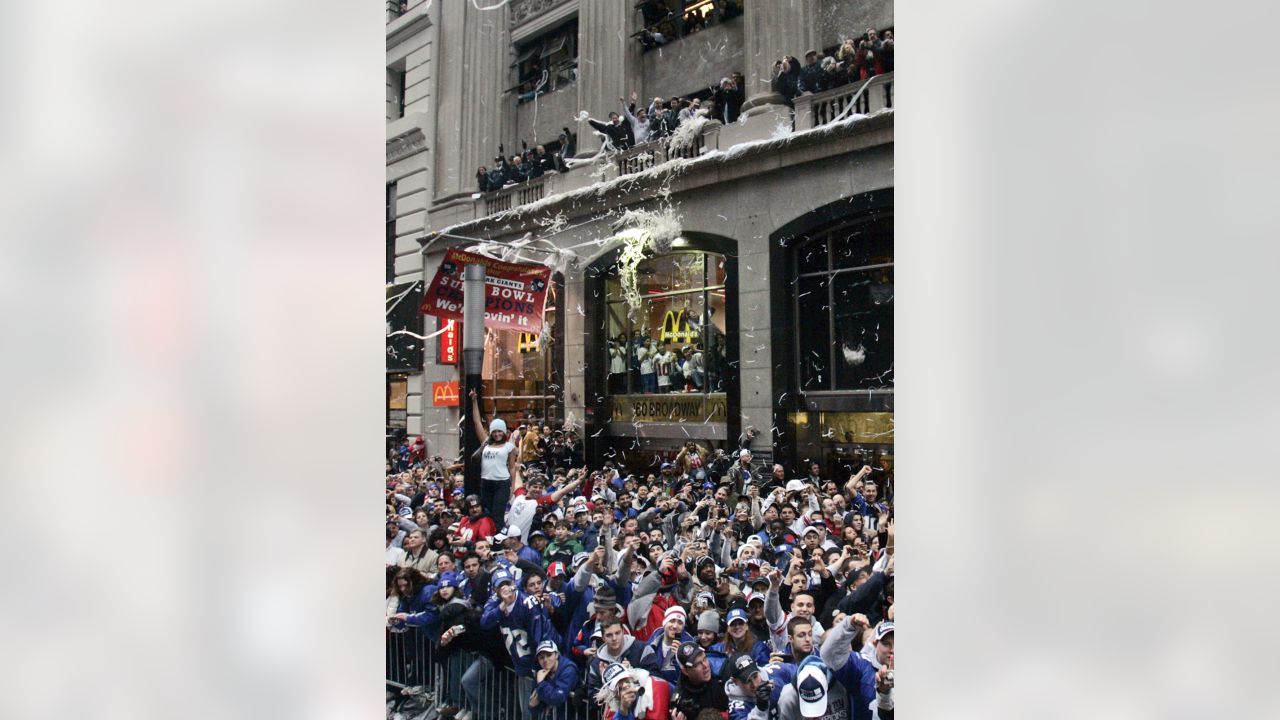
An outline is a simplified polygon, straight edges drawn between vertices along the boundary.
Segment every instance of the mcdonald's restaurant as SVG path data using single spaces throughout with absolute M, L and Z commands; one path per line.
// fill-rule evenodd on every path
M 825 147 L 806 153 L 784 146 L 745 153 L 706 169 L 691 163 L 676 181 L 601 185 L 539 202 L 534 210 L 472 219 L 443 217 L 431 221 L 448 227 L 456 248 L 485 249 L 513 262 L 539 262 L 553 267 L 541 334 L 489 330 L 483 372 L 483 415 L 503 417 L 511 426 L 530 423 L 575 429 L 583 440 L 586 460 L 594 468 L 610 460 L 642 475 L 654 472 L 691 440 L 707 450 L 736 451 L 740 434 L 750 425 L 759 431 L 752 447 L 757 462 L 781 462 L 797 475 L 812 460 L 831 475 L 866 463 L 889 473 L 893 462 L 893 244 L 892 121 L 875 119 L 822 136 Z M 459 417 L 456 396 L 427 394 L 434 383 L 457 381 L 455 341 L 442 336 L 423 376 L 424 409 L 421 424 L 430 444 L 446 454 L 457 451 Z M 637 263 L 620 235 L 621 209 L 668 211 L 679 222 L 679 236 L 659 250 L 649 246 Z M 532 237 L 545 252 L 505 252 L 502 244 Z M 424 254 L 424 279 L 430 281 L 446 242 Z M 545 230 L 557 216 L 565 219 L 553 233 Z M 444 327 L 429 317 L 427 332 Z

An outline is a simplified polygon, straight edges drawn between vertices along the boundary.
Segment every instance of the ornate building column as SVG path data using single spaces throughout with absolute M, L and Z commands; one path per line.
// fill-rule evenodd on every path
M 746 101 L 743 106 L 744 124 L 726 127 L 722 134 L 722 143 L 727 140 L 730 144 L 769 137 L 779 124 L 791 125 L 791 112 L 783 97 L 772 90 L 773 63 L 786 54 L 800 58 L 816 43 L 818 17 L 814 0 L 752 0 L 746 5 L 744 15 L 744 68 Z
M 594 118 L 605 120 L 610 111 L 622 112 L 617 98 L 629 96 L 628 78 L 639 72 L 640 46 L 636 39 L 629 36 L 639 27 L 639 15 L 634 0 L 584 0 L 579 4 L 578 87 L 578 111 L 586 111 Z M 577 156 L 582 157 L 591 155 L 599 150 L 601 142 L 586 121 L 577 123 Z

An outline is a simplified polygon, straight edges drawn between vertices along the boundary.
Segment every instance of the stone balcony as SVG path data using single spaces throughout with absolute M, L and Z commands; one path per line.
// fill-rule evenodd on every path
M 881 109 L 893 107 L 893 72 L 875 76 L 867 81 L 847 85 L 820 93 L 797 96 L 794 100 L 794 127 L 796 131 L 811 129 L 837 120 L 852 114 L 869 115 Z

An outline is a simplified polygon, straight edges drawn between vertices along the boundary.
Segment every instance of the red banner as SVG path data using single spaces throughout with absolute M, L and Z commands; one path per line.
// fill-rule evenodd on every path
M 489 328 L 511 330 L 537 334 L 541 332 L 547 291 L 551 270 L 546 266 L 512 264 L 451 248 L 446 254 L 420 306 L 420 312 L 447 319 L 462 321 L 463 301 L 463 268 L 469 264 L 482 264 L 486 269 L 485 325 Z
M 459 404 L 459 384 L 457 380 L 445 382 L 432 382 L 432 405 L 436 407 L 457 407 Z
M 459 341 L 461 333 L 461 322 L 439 318 L 439 327 L 444 330 L 438 339 L 438 353 L 437 364 L 450 365 L 457 365 Z

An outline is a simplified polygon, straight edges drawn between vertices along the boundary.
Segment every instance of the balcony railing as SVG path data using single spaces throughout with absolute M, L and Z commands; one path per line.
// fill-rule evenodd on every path
M 616 155 L 615 161 L 619 176 L 642 172 L 675 158 L 694 158 L 718 147 L 718 137 L 721 124 L 715 120 L 707 123 L 702 132 L 694 138 L 693 142 L 674 151 L 670 149 L 669 138 L 664 138 L 633 147 Z
M 484 196 L 484 209 L 486 215 L 504 211 L 540 200 L 545 196 L 546 188 L 546 175 L 525 182 L 509 186 Z
M 893 73 L 884 73 L 864 82 L 854 83 L 820 93 L 802 95 L 794 98 L 795 116 L 795 126 L 797 130 L 811 129 L 854 114 L 868 115 L 880 109 L 893 107 Z

